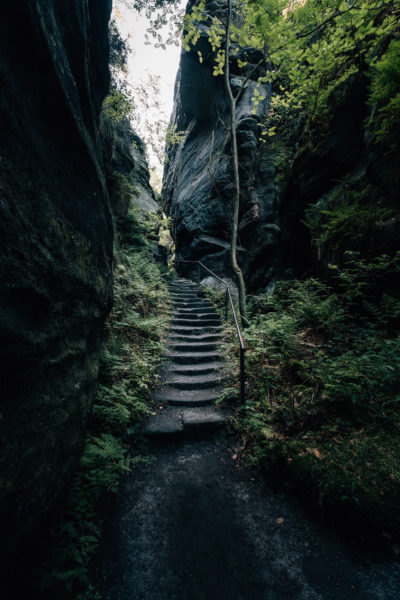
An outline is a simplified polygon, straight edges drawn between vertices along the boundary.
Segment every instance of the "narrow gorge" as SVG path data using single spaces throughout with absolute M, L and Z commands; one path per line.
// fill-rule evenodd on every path
M 399 192 L 400 7 L 392 0 L 239 0 L 148 0 L 17 1 L 4 8 L 0 28 L 0 354 L 0 597 L 6 600 L 175 600 L 330 600 L 397 600 L 400 594 L 400 464 L 399 460 L 400 306 Z M 130 87 L 129 39 L 142 33 L 156 46 L 181 45 L 171 118 L 167 129 L 149 104 L 149 96 L 160 107 L 161 95 L 154 82 L 148 88 Z M 237 304 L 237 281 L 231 255 L 235 188 L 233 139 L 237 144 L 240 206 L 237 227 L 237 259 L 245 281 L 248 318 L 234 322 L 223 279 Z M 164 156 L 162 187 L 155 189 L 154 153 Z M 147 127 L 138 135 L 139 112 L 148 110 Z M 236 101 L 233 125 L 227 84 Z M 164 127 L 166 142 L 153 138 Z

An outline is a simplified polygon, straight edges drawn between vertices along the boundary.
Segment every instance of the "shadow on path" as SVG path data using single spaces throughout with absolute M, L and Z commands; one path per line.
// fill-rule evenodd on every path
M 226 441 L 205 441 L 153 448 L 154 461 L 135 470 L 125 480 L 118 505 L 108 524 L 101 554 L 101 588 L 106 600 L 315 600 L 400 600 L 400 576 L 399 563 L 375 562 L 360 555 L 325 531 L 288 495 L 270 488 L 265 480 L 253 478 L 247 470 L 236 468 L 227 450 Z

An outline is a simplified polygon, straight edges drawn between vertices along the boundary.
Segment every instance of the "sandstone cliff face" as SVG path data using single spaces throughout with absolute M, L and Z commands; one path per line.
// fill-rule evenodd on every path
M 350 194 L 363 192 L 372 206 L 374 197 L 385 206 L 399 205 L 396 197 L 399 181 L 399 158 L 390 148 L 374 143 L 365 121 L 372 109 L 367 105 L 369 81 L 364 74 L 351 76 L 330 95 L 325 122 L 305 132 L 301 119 L 293 125 L 292 133 L 267 139 L 266 144 L 259 141 L 261 119 L 267 115 L 271 96 L 276 91 L 267 86 L 259 91 L 265 98 L 254 115 L 252 98 L 256 84 L 251 78 L 238 105 L 237 137 L 239 152 L 241 188 L 241 203 L 238 242 L 238 260 L 243 270 L 248 292 L 263 288 L 273 289 L 276 277 L 297 277 L 319 273 L 324 266 L 338 258 L 332 254 L 318 257 L 313 247 L 309 230 L 304 223 L 306 207 L 320 203 L 330 204 L 330 198 L 341 196 L 351 204 Z M 222 78 L 212 76 L 213 56 L 207 38 L 207 24 L 203 24 L 202 34 L 196 46 L 188 52 L 183 50 L 176 82 L 174 107 L 171 123 L 178 131 L 187 131 L 184 141 L 167 149 L 169 159 L 165 167 L 163 185 L 163 201 L 171 216 L 178 259 L 200 260 L 218 273 L 230 278 L 229 241 L 231 225 L 233 176 L 230 164 L 231 147 L 227 128 L 229 109 Z M 388 235 L 376 235 L 361 252 L 390 252 L 395 249 L 398 221 L 381 224 Z M 242 80 L 234 56 L 230 58 L 231 86 L 235 93 Z M 248 69 L 259 61 L 258 53 L 249 48 L 238 55 L 248 62 Z M 208 15 L 223 12 L 225 2 L 211 1 L 207 3 Z M 192 267 L 181 264 L 179 268 L 187 273 Z M 198 50 L 202 52 L 203 62 L 199 63 Z M 254 79 L 261 73 L 255 72 Z
M 103 322 L 110 308 L 112 297 L 112 227 L 98 135 L 98 120 L 101 104 L 109 86 L 107 25 L 111 8 L 111 0 L 73 0 L 63 3 L 46 0 L 18 1 L 4 7 L 0 27 L 0 79 L 2 92 L 0 103 L 0 410 L 1 469 L 0 490 L 1 551 L 0 564 L 4 565 L 24 538 L 34 530 L 67 484 L 79 458 L 97 375 L 99 342 Z
M 295 140 L 277 140 L 275 147 L 293 157 L 286 165 L 282 172 L 278 171 L 275 179 L 279 203 L 279 222 L 281 234 L 274 258 L 273 271 L 280 275 L 289 269 L 289 275 L 302 276 L 306 274 L 326 275 L 329 263 L 340 263 L 344 252 L 352 250 L 361 252 L 361 256 L 367 259 L 382 253 L 392 254 L 397 251 L 400 224 L 398 219 L 375 223 L 370 230 L 363 220 L 353 224 L 349 222 L 348 228 L 354 226 L 359 232 L 358 240 L 349 241 L 344 233 L 336 245 L 328 244 L 326 248 L 312 246 L 309 232 L 303 221 L 306 209 L 313 205 L 321 216 L 324 209 L 334 210 L 346 210 L 346 206 L 357 205 L 357 198 L 363 197 L 362 206 L 398 207 L 398 187 L 400 183 L 400 163 L 398 155 L 388 143 L 375 143 L 371 130 L 374 121 L 369 119 L 372 108 L 367 105 L 369 81 L 365 75 L 358 73 L 350 77 L 335 90 L 329 99 L 329 110 L 324 124 L 313 130 L 307 142 L 294 151 Z
M 161 210 L 155 198 L 154 192 L 150 184 L 150 175 L 143 142 L 132 129 L 128 118 L 123 119 L 117 124 L 112 124 L 103 116 L 101 127 L 104 160 L 107 183 L 110 195 L 111 208 L 114 215 L 121 218 L 128 214 L 130 204 L 133 203 L 145 213 L 155 213 Z
M 231 223 L 230 219 L 232 202 L 232 171 L 229 157 L 231 150 L 229 135 L 226 128 L 229 115 L 229 106 L 221 76 L 216 77 L 212 75 L 213 54 L 207 38 L 207 25 L 205 24 L 200 38 L 195 47 L 188 52 L 183 49 L 176 82 L 174 108 L 171 123 L 179 131 L 186 131 L 185 141 L 178 145 L 172 145 L 167 149 L 168 157 L 163 180 L 163 201 L 172 218 L 174 235 L 178 259 L 201 260 L 218 273 L 232 277 L 228 252 Z M 269 86 L 259 87 L 260 94 L 266 96 L 253 115 L 253 97 L 259 70 L 255 72 L 247 84 L 237 107 L 238 126 L 237 133 L 242 199 L 240 215 L 238 257 L 248 283 L 251 274 L 257 271 L 259 265 L 269 264 L 276 248 L 279 233 L 276 196 L 273 178 L 275 171 L 273 159 L 267 148 L 261 147 L 259 140 L 259 123 L 269 104 L 270 91 Z M 250 48 L 231 59 L 231 86 L 234 91 L 238 90 L 247 72 L 240 76 L 237 64 L 237 58 L 248 61 L 248 71 L 260 60 L 258 52 Z M 208 15 L 224 10 L 225 2 L 215 1 L 207 4 Z M 199 62 L 197 51 L 202 52 L 203 62 Z

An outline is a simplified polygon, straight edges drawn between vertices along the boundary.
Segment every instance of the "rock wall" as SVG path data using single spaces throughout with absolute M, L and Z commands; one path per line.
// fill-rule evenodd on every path
M 341 264 L 346 251 L 360 252 L 363 259 L 370 259 L 379 254 L 393 255 L 397 250 L 400 231 L 400 220 L 396 217 L 367 225 L 365 218 L 347 226 L 356 228 L 353 239 L 344 231 L 337 243 L 316 246 L 311 243 L 310 234 L 304 222 L 306 208 L 314 205 L 322 216 L 324 209 L 337 210 L 337 214 L 362 198 L 362 205 L 371 207 L 371 216 L 375 206 L 398 210 L 398 188 L 400 184 L 400 159 L 392 139 L 376 144 L 373 133 L 374 123 L 370 117 L 375 108 L 367 104 L 369 80 L 365 74 L 358 73 L 351 76 L 333 91 L 329 99 L 328 113 L 325 122 L 312 130 L 307 142 L 294 151 L 295 139 L 277 140 L 275 144 L 277 154 L 282 151 L 292 157 L 281 170 L 277 170 L 275 179 L 279 209 L 279 222 L 281 234 L 274 258 L 272 271 L 279 275 L 295 276 L 316 275 L 324 277 L 329 275 L 329 263 Z
M 3 8 L 0 26 L 0 214 L 0 475 L 0 563 L 3 568 L 12 558 L 17 547 L 37 528 L 69 481 L 80 455 L 97 376 L 99 343 L 103 323 L 112 303 L 112 225 L 98 133 L 100 107 L 109 86 L 107 26 L 112 0 L 72 0 L 62 3 L 49 0 L 15 0 Z
M 268 86 L 258 89 L 265 98 L 254 114 L 252 97 L 260 71 L 256 71 L 246 85 L 246 89 L 237 106 L 238 121 L 237 132 L 241 186 L 241 201 L 238 238 L 238 259 L 243 271 L 249 292 L 262 288 L 272 289 L 277 277 L 301 277 L 308 274 L 320 274 L 324 267 L 338 258 L 338 253 L 319 257 L 313 246 L 308 228 L 304 223 L 306 207 L 318 203 L 330 203 L 329 198 L 346 198 L 351 205 L 351 194 L 359 195 L 361 191 L 373 207 L 375 197 L 381 206 L 398 207 L 399 159 L 390 142 L 376 144 L 373 133 L 373 108 L 367 104 L 369 80 L 365 72 L 352 75 L 331 93 L 325 119 L 306 131 L 301 118 L 292 124 L 291 132 L 269 138 L 261 143 L 259 122 L 267 115 L 271 96 L 277 91 Z M 230 156 L 231 148 L 227 126 L 229 108 L 222 77 L 212 76 L 214 56 L 208 41 L 208 20 L 202 23 L 200 39 L 190 51 L 182 51 L 175 89 L 174 108 L 170 123 L 178 131 L 187 131 L 182 143 L 167 147 L 168 159 L 163 178 L 163 203 L 172 218 L 172 228 L 178 259 L 200 260 L 218 273 L 230 278 L 229 242 L 231 226 L 233 179 Z M 378 231 L 359 248 L 341 248 L 360 250 L 365 256 L 394 251 L 399 230 L 398 218 L 382 223 L 382 236 Z M 259 57 L 255 50 L 248 48 L 230 58 L 231 86 L 234 93 Z M 206 4 L 207 15 L 223 14 L 225 2 L 213 0 Z M 184 273 L 189 273 L 193 267 L 182 263 L 178 268 Z M 237 58 L 249 63 L 240 74 Z M 203 63 L 199 62 L 198 51 L 202 53 Z
M 127 215 L 131 202 L 145 213 L 157 213 L 160 209 L 155 197 L 154 192 L 150 184 L 150 175 L 143 142 L 132 129 L 129 120 L 125 118 L 115 125 L 103 115 L 101 127 L 103 150 L 107 183 L 110 194 L 110 201 L 113 214 L 118 217 L 123 217 Z
M 201 260 L 218 273 L 232 277 L 228 252 L 231 224 L 232 189 L 231 149 L 229 135 L 226 128 L 229 115 L 229 106 L 221 76 L 215 77 L 212 73 L 214 56 L 208 41 L 207 22 L 204 22 L 199 42 L 189 51 L 182 51 L 175 89 L 174 108 L 170 123 L 178 131 L 187 131 L 183 143 L 167 147 L 168 160 L 164 172 L 162 196 L 165 207 L 172 217 L 174 237 L 178 259 Z M 277 247 L 279 230 L 276 193 L 273 179 L 275 171 L 273 159 L 268 149 L 259 142 L 259 123 L 268 108 L 270 93 L 270 86 L 259 87 L 260 95 L 265 97 L 254 114 L 252 99 L 260 71 L 256 70 L 247 83 L 243 94 L 237 105 L 237 134 L 241 184 L 241 200 L 238 258 L 251 288 L 252 275 L 261 267 L 264 273 Z M 260 58 L 258 51 L 248 48 L 230 59 L 231 85 L 235 92 Z M 224 10 L 225 2 L 220 0 L 207 3 L 208 16 Z M 249 63 L 242 73 L 238 67 L 238 58 Z M 203 62 L 199 62 L 198 51 L 202 52 Z

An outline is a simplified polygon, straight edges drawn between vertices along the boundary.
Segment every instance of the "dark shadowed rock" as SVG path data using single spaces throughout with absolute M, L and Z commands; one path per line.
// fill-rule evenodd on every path
M 0 395 L 1 478 L 0 482 L 1 566 L 11 559 L 16 548 L 40 523 L 70 479 L 80 455 L 97 376 L 99 340 L 104 320 L 112 304 L 112 226 L 98 136 L 98 118 L 101 105 L 109 84 L 107 26 L 112 0 L 56 2 L 45 0 L 15 1 L 4 6 L 0 27 L 0 79 L 2 92 L 0 102 Z
M 188 52 L 182 51 L 179 71 L 177 77 L 172 125 L 187 132 L 185 140 L 181 144 L 168 147 L 168 162 L 164 171 L 163 190 L 164 202 L 172 217 L 178 259 L 201 260 L 218 273 L 231 278 L 229 247 L 231 223 L 233 180 L 230 157 L 231 148 L 229 135 L 227 131 L 229 108 L 222 77 L 213 76 L 213 55 L 208 41 L 207 26 L 203 25 L 202 33 L 196 46 Z M 239 259 L 248 279 L 255 262 L 267 262 L 278 239 L 276 200 L 273 181 L 263 175 L 264 151 L 259 142 L 259 122 L 269 103 L 270 86 L 258 87 L 265 98 L 258 106 L 254 115 L 252 99 L 256 85 L 256 77 L 261 74 L 258 69 L 247 83 L 237 106 L 238 127 L 237 133 L 242 199 L 239 232 Z M 247 72 L 240 73 L 237 64 L 237 57 L 231 57 L 231 86 L 234 91 L 239 89 Z M 243 50 L 240 58 L 248 61 L 248 69 L 260 59 L 259 52 L 251 48 Z M 216 1 L 207 4 L 208 15 L 223 11 L 225 3 Z M 202 52 L 203 62 L 199 62 L 197 51 Z M 268 235 L 263 235 L 267 226 Z
M 150 176 L 143 141 L 135 134 L 127 118 L 122 119 L 118 124 L 111 124 L 103 115 L 101 127 L 106 172 L 112 210 L 116 216 L 123 217 L 127 215 L 129 207 L 132 202 L 146 213 L 154 213 L 161 209 L 155 199 L 154 192 L 149 184 Z
M 265 97 L 254 115 L 252 98 L 256 84 L 255 79 L 261 74 L 260 67 L 246 84 L 246 88 L 237 105 L 237 134 L 241 196 L 238 232 L 238 260 L 243 270 L 248 291 L 264 288 L 272 289 L 276 277 L 300 277 L 315 272 L 316 263 L 309 231 L 304 222 L 306 208 L 335 194 L 344 181 L 357 182 L 358 189 L 371 189 L 371 198 L 384 198 L 390 207 L 397 204 L 400 168 L 398 155 L 391 149 L 375 143 L 366 121 L 368 114 L 368 81 L 363 73 L 352 74 L 331 93 L 323 122 L 317 120 L 307 133 L 301 120 L 292 123 L 292 130 L 260 143 L 260 117 L 267 115 L 270 98 L 276 91 L 267 86 L 259 91 Z M 212 76 L 214 58 L 207 39 L 207 26 L 203 25 L 202 35 L 193 50 L 182 52 L 175 90 L 174 108 L 171 120 L 178 130 L 186 130 L 186 139 L 180 144 L 169 147 L 163 183 L 163 200 L 171 215 L 178 260 L 200 260 L 217 273 L 232 279 L 229 254 L 233 187 L 230 137 L 227 129 L 229 108 L 222 77 Z M 260 53 L 248 47 L 240 51 L 240 58 L 249 62 L 244 73 L 240 72 L 236 57 L 230 57 L 231 89 L 236 93 L 249 69 L 259 61 Z M 382 238 L 371 240 L 370 246 L 382 252 L 391 252 L 396 248 L 399 225 L 396 219 L 382 225 Z M 207 2 L 206 9 L 209 16 L 223 13 L 225 2 Z M 194 267 L 180 263 L 181 273 L 189 274 Z M 198 49 L 203 53 L 203 63 L 198 60 Z

